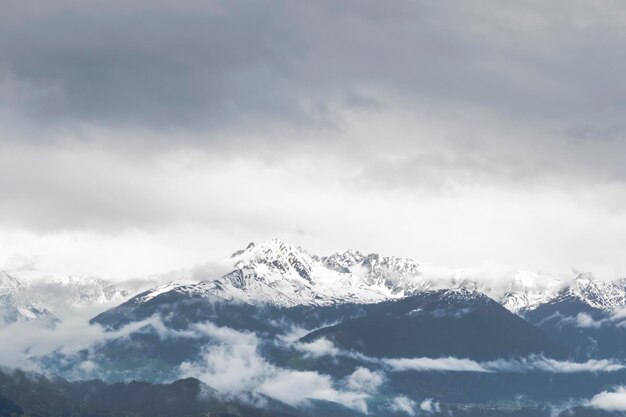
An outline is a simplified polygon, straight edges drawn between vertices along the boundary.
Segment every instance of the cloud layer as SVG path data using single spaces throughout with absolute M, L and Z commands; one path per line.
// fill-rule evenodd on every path
M 373 109 L 401 103 L 426 114 L 441 115 L 447 113 L 452 120 L 485 118 L 495 124 L 500 120 L 515 125 L 540 125 L 579 141 L 613 141 L 625 131 L 620 119 L 623 109 L 620 75 L 625 64 L 622 57 L 610 52 L 623 41 L 623 10 L 618 3 L 598 4 L 586 1 L 550 3 L 533 2 L 523 7 L 493 1 L 482 5 L 401 1 L 387 6 L 372 1 L 338 4 L 322 0 L 313 2 L 272 0 L 262 6 L 240 1 L 166 1 L 94 2 L 87 5 L 64 0 L 52 6 L 41 0 L 3 4 L 0 38 L 5 68 L 2 83 L 6 105 L 35 120 L 67 120 L 97 123 L 188 127 L 196 125 L 241 126 L 275 123 L 333 124 L 341 115 L 341 108 Z
M 620 2 L 566 1 L 526 3 L 522 6 L 493 1 L 477 4 L 401 0 L 388 5 L 370 0 L 345 2 L 272 0 L 256 5 L 245 1 L 145 0 L 88 2 L 30 0 L 0 3 L 0 268 L 15 268 L 14 259 L 24 259 L 40 273 L 86 272 L 114 275 L 155 273 L 217 258 L 251 240 L 280 237 L 322 252 L 351 247 L 410 256 L 426 262 L 468 267 L 496 261 L 515 269 L 592 270 L 605 279 L 626 274 L 621 255 L 626 244 L 624 151 L 626 94 L 622 81 L 626 60 L 618 51 L 624 43 L 624 7 Z

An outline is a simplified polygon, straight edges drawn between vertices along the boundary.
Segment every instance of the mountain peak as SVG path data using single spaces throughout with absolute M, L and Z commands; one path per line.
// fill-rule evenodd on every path
M 294 246 L 278 238 L 275 238 L 257 243 L 251 242 L 243 249 L 238 250 L 230 256 L 231 259 L 257 257 L 277 256 L 281 254 L 285 255 L 291 253 L 301 253 L 305 252 L 302 248 Z
M 240 249 L 231 254 L 229 258 L 230 259 L 236 258 L 246 252 L 255 247 L 255 243 L 254 242 L 250 242 L 244 249 Z
M 253 243 L 249 244 L 246 249 L 236 252 L 231 258 L 234 263 L 235 271 L 239 270 L 247 277 L 246 281 L 253 279 L 268 283 L 278 281 L 285 281 L 298 282 L 303 280 L 310 283 L 312 279 L 312 270 L 315 265 L 315 261 L 305 250 L 293 246 L 284 241 L 275 238 L 257 244 Z M 242 284 L 242 280 L 236 280 Z
M 395 257 L 384 257 L 374 253 L 367 255 L 354 249 L 324 257 L 313 256 L 303 249 L 276 238 L 258 243 L 251 243 L 244 249 L 236 251 L 228 260 L 234 265 L 232 271 L 218 279 L 203 282 L 191 290 L 200 294 L 216 296 L 226 299 L 237 299 L 251 303 L 267 303 L 286 306 L 295 305 L 322 305 L 348 303 L 372 303 L 414 294 L 430 287 L 420 279 L 415 279 L 421 274 L 420 265 L 410 259 Z
M 0 297 L 13 295 L 23 287 L 23 284 L 18 279 L 14 277 L 4 270 L 0 270 Z
M 453 287 L 455 288 L 444 289 L 437 291 L 441 294 L 441 298 L 445 300 L 465 301 L 471 301 L 484 303 L 487 302 L 495 302 L 490 298 L 482 292 L 475 288 L 467 287 Z
M 590 272 L 582 272 L 584 273 L 580 273 L 575 277 L 574 281 L 576 282 L 580 282 L 584 283 L 592 281 L 596 281 L 596 279 L 594 275 Z
M 0 324 L 5 323 L 12 323 L 18 321 L 37 319 L 46 317 L 54 319 L 54 316 L 47 309 L 23 292 L 29 287 L 5 271 L 0 271 Z

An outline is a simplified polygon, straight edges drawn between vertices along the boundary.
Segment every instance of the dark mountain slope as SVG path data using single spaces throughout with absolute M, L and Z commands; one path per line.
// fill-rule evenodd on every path
M 592 358 L 622 358 L 626 356 L 626 328 L 622 323 L 626 318 L 620 318 L 612 312 L 595 308 L 577 298 L 571 297 L 565 297 L 543 304 L 532 310 L 525 312 L 523 317 L 538 327 L 553 338 L 568 346 L 576 360 L 586 360 Z
M 245 416 L 250 417 L 265 417 L 276 416 L 287 417 L 297 415 L 295 410 L 267 398 L 265 411 L 252 406 L 220 398 L 211 388 L 192 378 L 176 381 L 170 384 L 154 384 L 142 382 L 119 383 L 110 385 L 98 380 L 82 382 L 71 382 L 61 379 L 48 379 L 40 375 L 20 371 L 8 372 L 0 372 L 0 395 L 9 399 L 7 407 L 16 406 L 18 412 L 29 416 L 44 417 L 186 417 L 203 417 L 209 415 L 219 417 Z
M 565 349 L 549 338 L 540 330 L 507 310 L 495 301 L 480 293 L 463 290 L 441 290 L 427 292 L 392 303 L 380 304 L 376 310 L 360 318 L 348 320 L 336 325 L 317 330 L 304 337 L 301 341 L 308 342 L 321 338 L 327 338 L 340 348 L 357 351 L 372 357 L 436 357 L 451 356 L 484 360 L 513 356 L 525 356 L 531 354 L 543 354 L 559 358 L 566 354 Z
M 18 417 L 23 415 L 24 413 L 23 409 L 13 402 L 4 396 L 0 395 L 0 417 Z
M 285 323 L 309 328 L 316 327 L 337 321 L 362 316 L 374 306 L 370 304 L 336 304 L 325 306 L 316 306 L 308 305 L 289 307 L 283 307 L 265 304 L 248 304 L 199 295 L 192 292 L 183 292 L 176 289 L 159 295 L 147 301 L 143 301 L 144 293 L 138 295 L 120 305 L 100 314 L 92 319 L 91 323 L 101 325 L 109 329 L 118 329 L 128 324 L 158 316 L 171 328 L 180 329 L 186 328 L 191 324 L 209 321 L 219 326 L 242 330 L 256 331 L 270 334 L 282 331 Z

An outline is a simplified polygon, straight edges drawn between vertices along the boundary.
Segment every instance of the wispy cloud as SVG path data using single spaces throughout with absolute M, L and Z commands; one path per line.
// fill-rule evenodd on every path
M 433 358 L 426 357 L 410 358 L 372 358 L 357 352 L 342 350 L 337 348 L 329 341 L 325 339 L 319 339 L 323 341 L 316 344 L 301 344 L 296 346 L 310 355 L 318 357 L 323 356 L 343 356 L 352 358 L 371 364 L 378 364 L 392 372 L 417 371 L 464 372 L 487 372 L 491 373 L 500 372 L 504 373 L 509 372 L 515 373 L 534 372 L 565 373 L 577 373 L 590 372 L 595 373 L 619 371 L 626 368 L 625 364 L 620 361 L 609 359 L 591 359 L 585 362 L 577 362 L 553 359 L 538 355 L 532 355 L 527 357 L 512 359 L 502 359 L 482 362 L 466 358 L 447 357 Z
M 472 360 L 449 357 L 443 358 L 408 358 L 386 359 L 381 360 L 392 372 L 413 371 L 471 372 L 510 373 L 541 372 L 557 373 L 614 372 L 626 368 L 621 362 L 605 359 L 597 360 L 593 359 L 583 362 L 562 361 L 538 356 L 532 356 L 527 358 L 511 359 L 506 359 L 484 362 L 479 362 Z
M 410 371 L 435 371 L 472 372 L 491 372 L 478 362 L 468 359 L 460 359 L 451 357 L 443 358 L 423 358 L 407 358 L 385 359 L 381 360 L 382 363 L 389 367 L 391 371 L 395 372 Z
M 530 356 L 532 357 L 509 360 L 500 360 L 480 363 L 485 369 L 492 372 L 543 372 L 556 373 L 613 372 L 621 370 L 626 367 L 622 362 L 606 359 L 591 359 L 585 362 L 562 361 L 538 356 Z

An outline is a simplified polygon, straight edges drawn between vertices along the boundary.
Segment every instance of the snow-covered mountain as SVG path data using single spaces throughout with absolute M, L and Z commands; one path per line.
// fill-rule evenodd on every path
M 591 274 L 581 274 L 575 279 L 574 283 L 558 292 L 555 299 L 560 300 L 567 298 L 573 299 L 577 299 L 594 308 L 608 311 L 626 307 L 626 280 L 622 279 L 609 282 L 605 282 L 594 278 Z
M 505 292 L 499 300 L 504 307 L 515 313 L 521 313 L 535 308 L 542 304 L 554 299 L 559 292 L 568 285 L 561 280 L 555 279 L 548 279 L 543 275 L 527 272 L 518 272 L 510 282 Z
M 128 298 L 129 294 L 127 290 L 112 282 L 95 277 L 83 276 L 70 276 L 54 280 L 53 284 L 68 294 L 68 299 L 72 305 L 79 306 L 87 304 L 101 304 L 120 301 Z
M 349 250 L 342 253 L 338 253 L 324 257 L 314 257 L 314 259 L 321 262 L 324 267 L 341 273 L 353 275 L 359 277 L 363 284 L 374 287 L 384 289 L 383 292 L 402 297 L 414 294 L 431 288 L 434 284 L 423 278 L 421 265 L 411 259 L 392 256 L 384 257 L 377 254 L 371 254 L 365 255 L 358 251 Z
M 539 276 L 528 275 L 512 281 L 510 288 L 501 300 L 502 305 L 514 312 L 519 313 L 533 310 L 542 305 L 567 301 L 579 301 L 586 305 L 599 310 L 610 311 L 626 307 L 626 280 L 622 279 L 608 282 L 598 280 L 588 273 L 584 273 L 577 276 L 573 281 L 568 283 L 558 280 L 541 281 Z
M 129 285 L 127 290 L 123 284 L 117 284 L 99 278 L 86 276 L 72 276 L 23 282 L 6 272 L 0 271 L 0 321 L 7 323 L 45 318 L 54 320 L 80 308 L 88 308 L 92 310 L 105 309 L 124 301 L 136 292 L 137 285 Z
M 365 255 L 358 251 L 350 250 L 324 257 L 312 255 L 277 238 L 257 244 L 251 243 L 245 248 L 234 253 L 225 262 L 232 264 L 232 271 L 217 279 L 211 279 L 196 283 L 172 283 L 157 288 L 143 296 L 146 301 L 163 292 L 171 290 L 246 302 L 250 304 L 266 303 L 278 306 L 317 305 L 327 305 L 341 303 L 355 303 L 366 304 L 405 297 L 427 290 L 454 286 L 431 280 L 423 279 L 420 265 L 411 259 L 398 257 L 386 257 L 375 254 Z
M 121 285 L 92 276 L 74 275 L 59 278 L 37 280 L 26 284 L 23 290 L 31 299 L 36 300 L 60 317 L 74 310 L 82 308 L 91 308 L 96 309 L 100 306 L 104 308 L 126 301 L 132 293 Z
M 173 282 L 146 292 L 137 301 L 147 301 L 162 293 L 170 291 L 244 302 L 250 304 L 264 303 L 279 306 L 314 305 L 327 305 L 339 303 L 371 303 L 407 297 L 428 290 L 458 288 L 481 292 L 498 301 L 509 310 L 519 314 L 547 303 L 567 297 L 573 297 L 597 309 L 608 310 L 626 307 L 626 281 L 603 282 L 595 279 L 590 274 L 583 274 L 571 282 L 529 272 L 519 271 L 498 280 L 485 279 L 463 270 L 438 270 L 406 258 L 363 253 L 351 250 L 326 256 L 314 256 L 277 238 L 257 244 L 251 243 L 247 247 L 232 254 L 226 261 L 232 271 L 219 278 L 212 277 L 200 282 Z
M 11 275 L 4 271 L 0 271 L 0 324 L 8 324 L 20 321 L 49 318 L 54 320 L 54 315 L 42 304 L 31 298 L 26 293 L 26 285 Z
M 225 261 L 230 271 L 221 277 L 207 276 L 205 280 L 174 282 L 146 291 L 136 298 L 136 302 L 145 302 L 165 292 L 172 292 L 243 302 L 249 304 L 267 304 L 284 307 L 304 305 L 318 306 L 348 303 L 367 304 L 408 297 L 424 291 L 443 289 L 465 289 L 484 293 L 514 313 L 522 314 L 545 304 L 571 299 L 580 301 L 594 308 L 608 311 L 626 307 L 626 280 L 607 282 L 594 279 L 590 274 L 582 274 L 571 282 L 552 278 L 539 274 L 519 271 L 498 279 L 484 279 L 474 271 L 437 269 L 407 258 L 369 254 L 351 250 L 326 256 L 316 256 L 276 238 L 256 244 L 252 243 L 245 248 L 234 253 Z M 123 302 L 139 291 L 146 289 L 146 285 L 115 283 L 89 276 L 74 276 L 24 283 L 3 272 L 0 276 L 0 305 L 7 321 L 31 319 L 53 314 L 60 316 L 73 309 L 82 307 L 105 308 Z
M 258 244 L 250 244 L 246 249 L 235 252 L 227 261 L 233 265 L 233 270 L 222 277 L 197 283 L 171 283 L 148 292 L 141 296 L 141 301 L 147 301 L 164 292 L 172 291 L 222 299 L 240 301 L 251 304 L 264 303 L 280 306 L 313 305 L 327 305 L 337 303 L 371 303 L 385 300 L 394 297 L 400 297 L 404 294 L 394 295 L 390 289 L 381 284 L 375 283 L 367 284 L 364 274 L 355 274 L 330 268 L 319 258 L 309 255 L 306 251 L 292 246 L 282 241 L 275 239 Z

